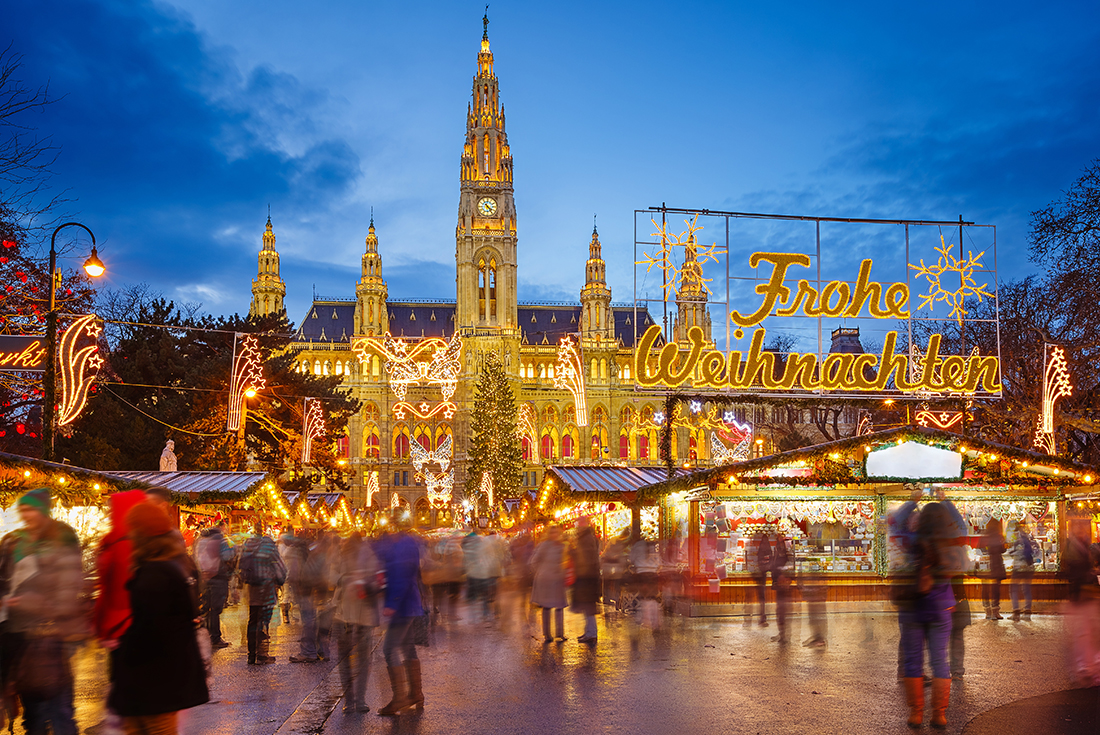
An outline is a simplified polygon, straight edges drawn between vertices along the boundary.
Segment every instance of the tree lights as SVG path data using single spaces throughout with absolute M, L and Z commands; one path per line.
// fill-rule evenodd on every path
M 372 505 L 374 496 L 380 492 L 379 479 L 379 474 L 377 470 L 367 472 L 366 495 L 366 500 L 365 507 L 370 508 Z
M 301 456 L 301 465 L 309 465 L 311 460 L 311 453 L 313 440 L 323 438 L 325 434 L 325 424 L 323 411 L 320 399 L 306 397 L 303 402 L 302 451 Z
M 246 395 L 252 395 L 265 387 L 265 381 L 262 375 L 262 366 L 257 337 L 249 334 L 236 334 L 234 341 L 234 356 L 231 375 L 227 427 L 228 431 L 238 431 L 242 425 L 241 421 L 243 401 Z
M 577 427 L 584 427 L 588 426 L 588 417 L 583 372 L 583 364 L 578 345 L 572 335 L 567 335 L 561 339 L 558 349 L 557 368 L 554 375 L 554 384 L 556 388 L 568 390 L 573 395 Z
M 1063 346 L 1045 343 L 1044 348 L 1045 367 L 1043 378 L 1043 389 L 1041 410 L 1036 429 L 1033 444 L 1050 454 L 1056 454 L 1054 414 L 1054 404 L 1060 398 L 1072 396 L 1072 388 Z

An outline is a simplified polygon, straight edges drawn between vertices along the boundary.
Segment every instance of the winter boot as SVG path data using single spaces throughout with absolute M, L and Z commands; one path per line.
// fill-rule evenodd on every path
M 985 611 L 985 619 L 988 620 L 992 619 L 991 605 L 988 603 L 983 603 L 983 607 Z
M 1014 622 L 1019 622 L 1021 618 L 1021 611 L 1015 608 L 1010 619 Z
M 932 727 L 939 729 L 945 729 L 947 724 L 946 717 L 946 712 L 949 702 L 951 683 L 950 679 L 938 679 L 933 679 L 932 686 Z
M 911 729 L 920 729 L 923 723 L 924 701 L 924 680 L 920 677 L 914 677 L 912 678 L 904 678 L 904 685 L 906 693 L 907 703 L 910 709 L 907 724 Z
M 408 702 L 418 710 L 423 710 L 424 704 L 424 697 L 422 689 L 421 668 L 419 659 L 406 660 L 406 672 L 408 680 L 409 689 Z
M 406 673 L 404 667 L 387 667 L 393 693 L 393 699 L 377 712 L 382 716 L 391 716 L 396 715 L 411 704 L 409 700 L 406 685 Z
M 1000 605 L 995 605 L 991 608 L 992 614 L 992 620 L 1001 620 L 1003 619 L 1000 613 Z

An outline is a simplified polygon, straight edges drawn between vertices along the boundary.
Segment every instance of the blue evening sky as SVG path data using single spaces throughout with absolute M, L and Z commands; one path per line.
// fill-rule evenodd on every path
M 515 163 L 521 299 L 574 300 L 581 286 L 593 212 L 598 220 L 615 301 L 632 298 L 633 210 L 665 202 L 677 206 L 858 217 L 964 218 L 997 225 L 1001 278 L 1026 275 L 1029 213 L 1057 197 L 1100 152 L 1100 4 L 1089 2 L 1027 3 L 518 2 L 496 0 L 490 9 L 490 33 Z M 5 0 L 0 40 L 24 55 L 26 80 L 49 85 L 60 101 L 29 121 L 63 147 L 53 183 L 75 200 L 69 211 L 96 232 L 112 286 L 144 281 L 175 299 L 199 301 L 212 313 L 246 312 L 268 204 L 276 230 L 291 320 L 302 319 L 314 288 L 323 296 L 352 297 L 372 205 L 391 297 L 453 297 L 459 159 L 483 13 L 479 2 L 338 2 Z

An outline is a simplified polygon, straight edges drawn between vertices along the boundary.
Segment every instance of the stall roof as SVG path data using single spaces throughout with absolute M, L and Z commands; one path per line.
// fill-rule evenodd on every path
M 558 490 L 601 500 L 618 500 L 626 502 L 632 501 L 639 488 L 661 482 L 668 479 L 668 470 L 662 467 L 598 466 L 571 465 L 567 466 L 555 465 L 547 469 L 564 487 Z M 677 467 L 674 471 L 674 476 L 682 476 L 688 474 L 687 470 Z
M 112 475 L 156 486 L 164 487 L 175 493 L 186 495 L 195 495 L 206 492 L 233 493 L 245 494 L 267 476 L 265 472 L 180 471 L 172 472 L 146 471 L 112 471 Z
M 995 454 L 1002 458 L 1026 464 L 1026 472 L 1036 479 L 1051 478 L 1051 484 L 1059 483 L 1053 477 L 1060 474 L 1085 486 L 1100 480 L 1100 469 L 1062 458 L 1034 451 L 1016 448 L 938 429 L 911 425 L 885 430 L 814 445 L 767 456 L 679 475 L 669 480 L 662 478 L 657 482 L 638 488 L 642 497 L 651 498 L 704 485 L 714 488 L 725 477 L 775 469 L 832 452 L 842 452 L 860 449 L 864 446 L 887 444 L 907 440 L 949 443 L 952 447 L 965 447 L 967 457 L 974 458 L 981 454 Z

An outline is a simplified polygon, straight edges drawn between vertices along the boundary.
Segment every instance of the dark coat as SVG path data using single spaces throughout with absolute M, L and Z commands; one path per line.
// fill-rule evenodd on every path
M 188 584 L 178 564 L 172 561 L 148 561 L 139 566 L 128 584 L 133 614 L 131 624 L 112 657 L 112 687 L 108 700 L 109 706 L 122 716 L 147 716 L 186 709 L 209 701 L 204 668 L 197 644 L 194 620 L 197 610 Z
M 589 526 L 578 532 L 575 544 L 570 550 L 576 579 L 572 591 L 572 611 L 581 614 L 592 615 L 597 613 L 596 605 L 600 594 L 600 574 L 598 542 L 593 531 Z

